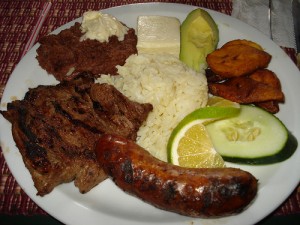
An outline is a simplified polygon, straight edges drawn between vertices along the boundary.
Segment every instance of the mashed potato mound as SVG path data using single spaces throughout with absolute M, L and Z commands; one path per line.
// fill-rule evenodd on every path
M 198 73 L 189 68 L 176 57 L 169 55 L 158 55 L 145 54 L 141 55 L 131 55 L 127 60 L 124 66 L 117 66 L 119 76 L 115 76 L 103 75 L 96 81 L 100 83 L 108 83 L 113 85 L 121 92 L 130 99 L 142 103 L 150 103 L 155 107 L 149 115 L 145 123 L 140 129 L 138 133 L 137 143 L 148 151 L 154 156 L 164 161 L 167 161 L 167 152 L 166 148 L 169 137 L 172 131 L 181 120 L 189 113 L 198 108 L 206 106 L 208 95 L 207 81 L 204 73 Z

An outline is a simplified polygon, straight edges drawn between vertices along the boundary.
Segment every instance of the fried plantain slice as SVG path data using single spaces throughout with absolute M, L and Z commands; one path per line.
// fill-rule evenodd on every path
M 252 41 L 243 39 L 235 39 L 237 40 L 233 40 L 226 43 L 222 46 L 222 48 L 227 46 L 238 45 L 242 44 L 243 45 L 247 45 L 255 48 L 259 50 L 263 51 L 263 48 L 258 44 Z
M 261 82 L 279 90 L 282 91 L 281 86 L 280 80 L 278 78 L 275 73 L 267 69 L 262 69 L 256 71 L 248 77 L 259 82 Z M 283 98 L 280 100 L 275 101 L 275 100 L 263 102 L 260 102 L 254 103 L 255 105 L 264 109 L 269 112 L 274 114 L 278 112 L 279 112 L 279 102 L 284 102 L 284 95 Z
M 219 82 L 224 81 L 224 78 L 216 74 L 209 68 L 208 67 L 205 71 L 205 75 L 207 79 L 207 82 L 210 83 L 215 83 Z
M 264 83 L 254 80 L 247 76 L 242 77 L 237 77 L 229 79 L 221 83 L 212 83 L 208 84 L 209 91 L 211 94 L 219 96 L 229 100 L 243 104 L 246 104 L 258 102 L 263 102 L 272 100 L 281 101 L 285 98 L 281 90 L 278 89 Z
M 258 70 L 249 76 L 252 79 L 266 84 L 281 91 L 281 85 L 280 81 L 274 72 L 271 71 L 267 69 L 260 69 L 262 70 Z M 279 102 L 284 102 L 284 98 L 279 101 L 271 100 L 272 101 L 260 102 L 254 103 L 255 105 L 264 109 L 269 112 L 274 114 L 278 112 L 279 112 Z
M 252 79 L 256 81 L 261 82 L 268 85 L 274 87 L 272 88 L 277 88 L 281 90 L 281 85 L 280 81 L 277 76 L 273 71 L 266 69 L 261 69 L 256 71 L 250 75 L 248 76 Z
M 223 47 L 209 54 L 206 59 L 209 66 L 212 71 L 222 77 L 227 78 L 237 77 L 253 73 L 254 71 L 258 69 L 267 67 L 271 59 L 271 55 L 264 51 L 262 51 L 250 46 L 241 44 L 237 44 L 235 45 L 231 45 Z
M 279 102 L 274 100 L 270 101 L 260 102 L 257 102 L 253 104 L 261 108 L 262 108 L 271 113 L 274 114 L 278 112 L 279 112 L 280 108 L 279 110 Z

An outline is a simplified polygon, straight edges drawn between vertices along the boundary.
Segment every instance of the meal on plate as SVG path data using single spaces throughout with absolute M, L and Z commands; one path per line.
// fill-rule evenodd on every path
M 240 212 L 255 199 L 258 188 L 258 181 L 251 173 L 235 168 L 227 168 L 224 159 L 233 159 L 238 163 L 260 164 L 279 162 L 290 157 L 297 147 L 297 142 L 288 131 L 284 124 L 272 114 L 253 106 L 242 106 L 238 103 L 254 104 L 275 113 L 279 110 L 278 103 L 284 101 L 284 95 L 281 89 L 280 82 L 275 73 L 266 69 L 272 57 L 256 43 L 245 40 L 235 40 L 216 50 L 219 39 L 218 27 L 211 16 L 204 9 L 197 9 L 189 13 L 181 25 L 177 18 L 161 16 L 140 16 L 137 20 L 137 33 L 110 15 L 92 11 L 84 13 L 82 21 L 63 31 L 43 37 L 37 50 L 37 59 L 41 67 L 54 76 L 60 83 L 56 85 L 42 85 L 29 89 L 23 100 L 16 100 L 7 104 L 7 111 L 0 112 L 12 125 L 12 135 L 30 173 L 40 196 L 50 193 L 59 184 L 73 181 L 81 193 L 85 193 L 109 176 L 123 190 L 159 208 L 194 217 L 216 217 L 230 215 Z M 251 143 L 255 151 L 253 155 L 244 154 L 241 159 L 239 154 L 223 148 L 220 142 L 226 142 L 226 146 L 237 143 L 241 146 L 246 146 Z M 280 138 L 272 146 L 269 128 L 276 126 L 273 133 L 280 134 Z M 262 142 L 270 146 L 265 152 L 256 149 Z M 264 124 L 254 116 L 260 113 L 268 123 Z M 222 97 L 212 97 L 208 94 L 218 95 Z M 211 136 L 219 137 L 214 140 Z

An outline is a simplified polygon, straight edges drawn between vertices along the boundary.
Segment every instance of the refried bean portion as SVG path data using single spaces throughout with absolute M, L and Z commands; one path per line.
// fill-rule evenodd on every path
M 39 41 L 40 45 L 37 51 L 37 59 L 40 66 L 50 74 L 54 75 L 56 79 L 60 81 L 65 80 L 69 80 L 81 72 L 90 72 L 94 77 L 98 77 L 102 74 L 116 75 L 117 73 L 116 65 L 123 65 L 129 56 L 137 53 L 136 45 L 137 43 L 137 38 L 134 29 L 130 28 L 125 36 L 123 41 L 119 41 L 116 36 L 112 36 L 109 38 L 109 42 L 104 42 L 102 43 L 96 40 L 88 40 L 80 41 L 80 38 L 83 34 L 80 29 L 81 24 L 77 22 L 71 27 L 62 31 L 58 34 L 53 34 L 42 37 Z

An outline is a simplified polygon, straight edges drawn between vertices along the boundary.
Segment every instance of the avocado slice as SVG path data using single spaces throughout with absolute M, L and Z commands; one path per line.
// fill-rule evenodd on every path
M 218 44 L 219 40 L 219 33 L 218 26 L 208 12 L 200 8 L 197 8 L 189 13 L 185 20 L 183 22 L 180 28 L 180 54 L 179 59 L 198 72 L 202 69 L 207 66 L 206 59 L 207 54 L 208 54 L 215 50 Z

